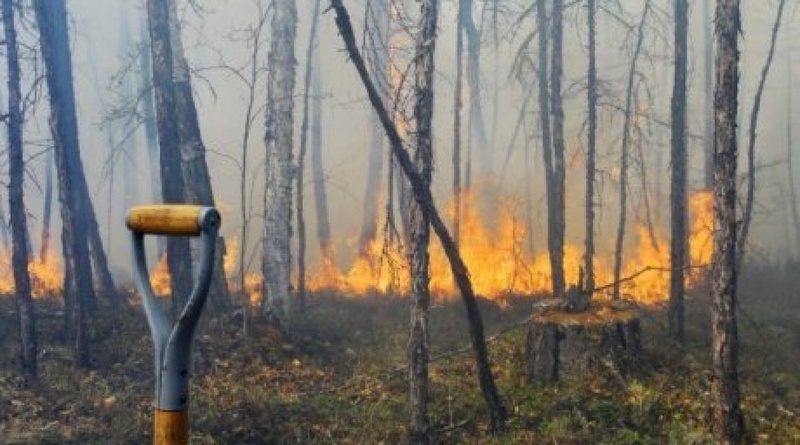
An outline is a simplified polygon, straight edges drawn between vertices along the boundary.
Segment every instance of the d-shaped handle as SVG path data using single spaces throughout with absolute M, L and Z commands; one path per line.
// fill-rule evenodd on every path
M 186 410 L 188 403 L 188 376 L 192 336 L 207 297 L 212 273 L 217 234 L 222 219 L 216 208 L 187 205 L 149 205 L 136 207 L 129 211 L 126 222 L 132 232 L 136 271 L 136 284 L 143 298 L 143 305 L 154 343 L 156 386 L 155 390 L 156 408 L 161 411 L 174 412 Z M 202 236 L 203 244 L 198 274 L 190 296 L 178 319 L 173 324 L 157 304 L 150 282 L 146 260 L 144 238 L 145 234 L 189 236 Z

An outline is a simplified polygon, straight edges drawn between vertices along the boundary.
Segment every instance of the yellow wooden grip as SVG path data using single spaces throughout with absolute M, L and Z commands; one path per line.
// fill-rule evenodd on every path
M 176 235 L 195 236 L 201 234 L 201 229 L 199 219 L 205 207 L 194 205 L 168 205 L 149 205 L 133 207 L 127 214 L 126 223 L 129 229 L 135 232 L 160 235 Z
M 188 410 L 178 411 L 164 411 L 156 409 L 154 415 L 154 428 L 153 445 L 187 445 L 189 442 L 189 427 Z

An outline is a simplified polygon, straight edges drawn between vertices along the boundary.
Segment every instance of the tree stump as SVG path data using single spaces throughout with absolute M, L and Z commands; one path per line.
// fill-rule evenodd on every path
M 610 363 L 623 373 L 636 363 L 641 352 L 640 325 L 638 311 L 634 305 L 629 303 L 594 301 L 584 310 L 577 312 L 570 312 L 567 302 L 560 300 L 549 300 L 535 307 L 533 316 L 529 324 L 526 342 L 526 369 L 528 380 L 534 382 L 550 383 L 558 381 L 563 375 L 590 372 Z

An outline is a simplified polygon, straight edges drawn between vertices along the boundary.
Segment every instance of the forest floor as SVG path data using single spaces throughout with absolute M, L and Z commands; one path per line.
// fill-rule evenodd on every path
M 403 443 L 408 436 L 405 361 L 408 301 L 391 297 L 347 298 L 329 294 L 311 296 L 306 314 L 295 316 L 291 337 L 252 323 L 250 337 L 242 336 L 240 319 L 226 315 L 207 317 L 197 337 L 191 393 L 192 443 Z M 688 300 L 686 356 L 680 360 L 671 355 L 665 335 L 665 311 L 655 307 L 642 312 L 644 354 L 642 364 L 624 377 L 613 368 L 566 378 L 560 384 L 544 387 L 527 384 L 523 375 L 525 329 L 514 327 L 530 313 L 531 299 L 513 300 L 502 306 L 483 301 L 482 306 L 495 374 L 510 417 L 506 431 L 496 436 L 487 435 L 488 420 L 477 383 L 462 305 L 458 300 L 435 303 L 431 311 L 431 414 L 437 443 L 610 443 L 709 443 L 707 420 L 710 344 L 707 292 L 697 292 Z M 68 345 L 58 338 L 62 321 L 54 316 L 40 318 L 40 381 L 28 389 L 17 372 L 17 340 L 11 298 L 1 298 L 0 311 L 0 443 L 66 443 L 143 444 L 151 441 L 153 371 L 150 335 L 140 307 L 99 308 L 92 330 L 92 370 L 74 370 Z M 744 411 L 751 442 L 775 444 L 800 443 L 800 293 L 800 276 L 788 268 L 760 268 L 748 274 L 741 287 L 741 372 Z

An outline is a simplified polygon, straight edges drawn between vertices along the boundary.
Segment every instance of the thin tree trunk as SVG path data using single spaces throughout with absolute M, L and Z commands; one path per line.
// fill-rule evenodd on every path
M 469 129 L 473 145 L 477 145 L 477 149 L 480 157 L 480 174 L 486 178 L 490 177 L 493 169 L 492 160 L 492 151 L 488 144 L 483 113 L 481 93 L 481 72 L 480 35 L 473 18 L 473 0 L 459 0 L 459 12 L 463 29 L 467 39 L 467 55 L 466 74 L 469 91 Z
M 47 262 L 50 247 L 50 243 L 52 214 L 53 180 L 54 149 L 50 148 L 48 151 L 46 158 L 44 194 L 44 199 L 42 217 L 42 224 L 40 242 L 39 260 L 44 263 Z
M 288 329 L 291 297 L 291 245 L 292 187 L 295 170 L 292 160 L 293 136 L 293 98 L 295 83 L 295 54 L 294 50 L 297 20 L 295 0 L 285 0 L 274 4 L 273 8 L 271 48 L 268 58 L 268 81 L 265 140 L 267 157 L 266 168 L 266 197 L 263 242 L 264 310 Z
M 739 76 L 739 55 L 738 40 L 741 32 L 739 0 L 717 0 L 716 19 L 716 60 L 715 121 L 714 186 L 714 251 L 712 257 L 712 293 L 711 300 L 712 334 L 712 363 L 711 396 L 712 430 L 719 443 L 739 444 L 744 441 L 744 422 L 740 404 L 740 391 L 738 375 L 737 280 L 737 216 L 737 148 L 736 129 Z
M 747 170 L 747 184 L 740 236 L 738 240 L 738 259 L 740 267 L 746 251 L 746 243 L 752 218 L 756 185 L 755 146 L 759 113 L 764 89 L 772 63 L 779 30 L 786 1 L 781 0 L 778 6 L 777 14 L 772 29 L 769 51 L 764 65 L 762 69 L 751 112 L 747 154 L 748 163 Z
M 363 206 L 361 231 L 359 239 L 359 255 L 364 256 L 368 255 L 370 243 L 377 239 L 378 209 L 380 198 L 380 183 L 383 172 L 385 135 L 377 118 L 372 115 L 372 127 L 367 175 Z M 366 42 L 373 60 L 372 67 L 372 75 L 381 86 L 382 98 L 387 108 L 389 103 L 389 84 L 386 74 L 391 69 L 389 57 L 389 37 L 390 7 L 387 0 L 369 0 L 367 4 L 367 20 L 370 36 Z
M 674 5 L 675 25 L 674 30 L 675 54 L 673 92 L 671 103 L 671 191 L 670 195 L 671 207 L 670 276 L 670 294 L 668 310 L 669 328 L 669 335 L 678 347 L 682 348 L 684 344 L 684 271 L 687 259 L 686 196 L 687 181 L 686 172 L 687 165 L 686 144 L 686 101 L 688 10 L 687 0 L 677 0 Z
M 72 299 L 71 310 L 72 328 L 75 363 L 78 367 L 86 367 L 89 363 L 86 323 L 86 307 L 93 298 L 91 266 L 87 233 L 88 195 L 83 193 L 82 186 L 86 184 L 82 174 L 71 60 L 65 0 L 35 0 L 33 4 L 40 35 L 40 47 L 46 70 L 46 80 L 50 101 L 51 121 L 59 186 L 59 196 L 63 229 L 64 256 L 66 272 L 65 299 Z
M 430 189 L 424 185 L 424 180 L 413 164 L 394 123 L 384 106 L 376 89 L 366 69 L 363 59 L 360 55 L 347 11 L 342 4 L 342 0 L 331 0 L 331 7 L 335 10 L 336 16 L 335 21 L 350 57 L 364 85 L 371 103 L 379 117 L 388 137 L 393 155 L 411 184 L 414 197 L 422 212 L 428 219 L 442 246 L 464 301 L 470 329 L 470 336 L 475 353 L 480 385 L 489 411 L 492 431 L 495 431 L 503 427 L 506 417 L 506 411 L 499 396 L 492 374 L 483 328 L 483 323 L 467 268 L 434 203 Z
M 453 236 L 456 243 L 460 243 L 462 197 L 461 196 L 461 148 L 462 142 L 461 135 L 463 100 L 463 54 L 464 50 L 463 9 L 459 7 L 457 14 L 456 37 L 456 68 L 454 100 L 453 150 L 452 160 L 453 170 Z
M 551 132 L 549 79 L 548 68 L 548 42 L 546 0 L 536 0 L 536 11 L 539 43 L 538 66 L 538 97 L 543 159 L 547 202 L 547 216 L 548 248 L 551 272 L 551 281 L 553 296 L 559 296 L 563 295 L 563 264 L 559 262 L 556 252 L 557 248 L 555 241 L 557 237 L 556 218 L 555 218 L 557 203 L 555 188 L 555 179 L 553 171 L 553 145 Z M 561 282 L 556 278 L 561 276 Z
M 22 125 L 20 73 L 16 27 L 14 19 L 13 0 L 2 0 L 2 9 L 6 54 L 8 81 L 8 113 L 6 119 L 8 133 L 9 177 L 9 208 L 12 237 L 12 264 L 15 289 L 20 346 L 20 360 L 23 375 L 30 380 L 35 380 L 38 372 L 37 359 L 36 320 L 31 294 L 31 282 L 28 270 L 29 253 L 27 247 L 27 240 L 28 235 L 24 199 L 24 185 L 23 134 Z
M 155 104 L 160 156 L 160 168 L 163 203 L 176 204 L 186 202 L 184 179 L 181 164 L 181 154 L 176 93 L 173 83 L 173 56 L 170 35 L 169 10 L 168 0 L 147 0 L 148 24 L 151 46 L 152 78 L 155 96 Z M 167 241 L 167 261 L 171 277 L 172 301 L 173 315 L 182 307 L 189 295 L 192 279 L 190 245 L 187 237 L 169 237 Z
M 427 216 L 417 201 L 410 204 L 411 240 L 409 248 L 409 258 L 411 273 L 411 290 L 412 300 L 410 318 L 410 334 L 408 350 L 411 417 L 411 443 L 426 444 L 431 443 L 428 409 L 429 396 L 428 367 L 430 344 L 428 325 L 430 301 L 430 278 L 428 249 L 430 237 L 430 224 Z M 425 188 L 430 189 L 432 178 L 433 149 L 432 120 L 434 104 L 434 56 L 437 34 L 436 30 L 438 19 L 438 0 L 423 0 L 421 5 L 420 34 L 417 38 L 415 72 L 415 97 L 414 114 L 416 125 L 416 140 L 414 156 L 415 166 Z
M 628 74 L 626 92 L 620 166 L 620 214 L 616 237 L 615 246 L 612 299 L 620 299 L 620 294 L 622 262 L 627 212 L 628 178 L 629 150 L 631 132 L 631 121 L 634 111 L 633 94 L 637 65 L 640 54 L 644 36 L 644 28 L 650 8 L 651 2 L 647 0 L 645 4 L 641 19 L 637 31 L 637 40 Z
M 312 174 L 314 187 L 315 209 L 317 217 L 317 235 L 322 257 L 323 264 L 327 271 L 335 267 L 335 254 L 331 231 L 322 154 L 322 110 L 323 94 L 321 65 L 318 46 L 314 54 L 314 63 L 317 68 L 312 74 L 311 91 L 312 96 L 311 103 L 311 120 L 310 124 L 311 142 L 311 152 Z
M 297 292 L 298 305 L 301 311 L 305 309 L 305 283 L 306 261 L 305 257 L 306 245 L 306 229 L 305 224 L 303 191 L 305 159 L 307 149 L 310 91 L 313 72 L 320 68 L 313 63 L 313 55 L 318 44 L 317 34 L 321 0 L 312 0 L 312 11 L 310 35 L 306 55 L 306 69 L 304 78 L 302 118 L 300 133 L 300 144 L 298 158 L 296 189 L 296 211 L 298 234 L 297 267 L 298 265 Z
M 584 290 L 590 294 L 593 293 L 595 285 L 594 262 L 595 247 L 594 238 L 594 227 L 595 211 L 594 206 L 595 194 L 596 152 L 597 114 L 597 100 L 598 96 L 597 88 L 596 51 L 596 0 L 587 0 L 587 17 L 589 48 L 589 58 L 587 88 L 588 120 L 588 138 L 586 168 L 585 239 L 584 268 L 585 277 Z

